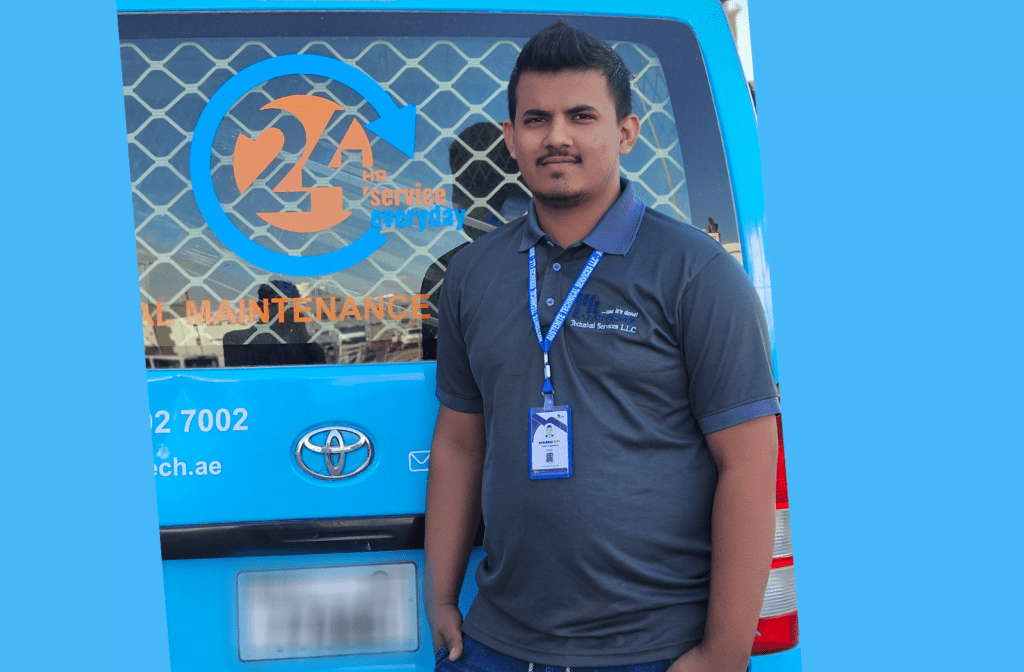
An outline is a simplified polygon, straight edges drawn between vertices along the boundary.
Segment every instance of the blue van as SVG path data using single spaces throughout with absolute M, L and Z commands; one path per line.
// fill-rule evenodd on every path
M 424 503 L 435 401 L 436 298 L 449 259 L 459 248 L 524 212 L 530 198 L 501 139 L 508 74 L 524 41 L 560 15 L 614 45 L 634 74 L 634 111 L 642 121 L 640 139 L 621 167 L 647 205 L 708 233 L 744 264 L 772 320 L 755 113 L 719 0 L 654 1 L 636 9 L 602 0 L 587 3 L 468 1 L 319 2 L 296 0 L 118 0 L 122 67 L 171 661 L 175 670 L 429 670 L 433 665 L 430 636 L 421 602 Z M 780 424 L 775 553 L 750 666 L 756 672 L 800 670 L 792 549 Z M 467 610 L 476 589 L 470 577 L 459 604 Z

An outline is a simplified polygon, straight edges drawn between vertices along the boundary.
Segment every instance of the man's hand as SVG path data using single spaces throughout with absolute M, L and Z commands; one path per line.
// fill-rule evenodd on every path
M 666 672 L 717 672 L 708 662 L 704 653 L 699 645 L 690 650 L 673 662 Z
M 708 655 L 700 644 L 688 651 L 671 665 L 666 672 L 745 672 L 748 666 L 745 662 L 738 666 L 714 660 Z
M 455 661 L 461 656 L 463 649 L 463 643 L 461 629 L 463 618 L 457 606 L 449 604 L 435 606 L 433 610 L 432 625 L 432 633 L 434 652 L 446 645 L 449 650 L 449 660 Z

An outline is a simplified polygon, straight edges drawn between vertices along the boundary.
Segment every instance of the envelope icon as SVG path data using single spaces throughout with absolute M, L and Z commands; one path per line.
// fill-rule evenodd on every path
M 409 453 L 409 470 L 413 472 L 423 472 L 429 470 L 429 464 L 430 450 L 426 451 L 413 451 Z

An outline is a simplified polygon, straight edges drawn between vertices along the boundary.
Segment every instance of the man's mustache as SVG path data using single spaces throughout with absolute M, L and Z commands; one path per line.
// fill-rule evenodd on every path
M 561 159 L 568 158 L 572 159 L 574 163 L 579 163 L 582 161 L 582 157 L 577 154 L 572 154 L 566 151 L 561 152 L 550 152 L 544 156 L 540 157 L 536 160 L 536 165 L 540 166 L 544 165 L 551 159 L 557 158 Z

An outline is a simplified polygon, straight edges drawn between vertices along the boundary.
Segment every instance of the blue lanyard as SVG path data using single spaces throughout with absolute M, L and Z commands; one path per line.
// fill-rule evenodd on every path
M 574 304 L 580 292 L 588 280 L 603 255 L 601 251 L 594 251 L 568 294 L 565 298 L 555 318 L 549 327 L 546 337 L 542 337 L 539 317 L 537 289 L 537 267 L 535 247 L 531 247 L 529 257 L 529 305 L 533 324 L 537 338 L 544 355 L 544 370 L 545 378 L 542 391 L 544 395 L 544 410 L 553 410 L 553 389 L 550 378 L 550 369 L 548 353 L 553 342 Z

